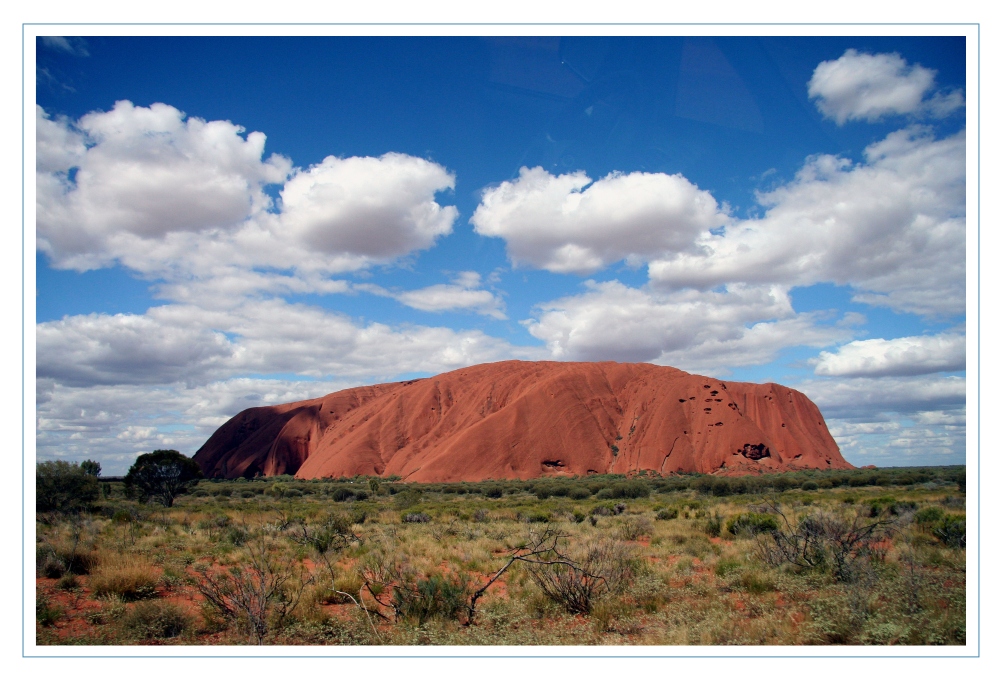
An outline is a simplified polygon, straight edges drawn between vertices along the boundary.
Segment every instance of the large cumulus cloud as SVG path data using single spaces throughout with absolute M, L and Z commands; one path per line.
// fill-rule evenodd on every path
M 619 260 L 641 263 L 662 253 L 690 250 L 701 232 L 720 226 L 727 219 L 713 197 L 680 175 L 653 173 L 612 174 L 593 182 L 583 171 L 555 176 L 539 167 L 530 169 L 523 166 L 517 179 L 487 190 L 470 221 L 479 235 L 503 237 L 513 262 L 560 273 L 591 273 Z
M 659 259 L 649 264 L 650 280 L 666 286 L 708 288 L 733 281 L 807 286 L 825 281 L 854 287 L 858 301 L 926 315 L 951 315 L 965 312 L 965 133 L 937 140 L 927 129 L 916 127 L 894 132 L 865 150 L 865 162 L 856 164 L 828 154 L 811 158 L 790 183 L 758 197 L 767 212 L 760 218 L 735 222 L 719 233 L 704 232 L 698 239 L 698 249 Z
M 435 200 L 436 193 L 454 188 L 454 176 L 437 163 L 395 152 L 376 157 L 327 158 L 315 166 L 299 170 L 281 155 L 264 156 L 265 136 L 227 121 L 204 121 L 163 103 L 144 107 L 120 100 L 111 111 L 91 113 L 74 122 L 37 109 L 37 245 L 57 267 L 82 271 L 118 263 L 164 283 L 162 292 L 190 298 L 213 288 L 206 281 L 235 278 L 248 293 L 259 283 L 266 289 L 328 292 L 325 276 L 391 261 L 434 244 L 437 238 L 450 233 L 458 211 Z M 273 183 L 281 186 L 278 205 L 264 191 Z
M 257 131 L 242 137 L 244 129 L 227 121 L 210 121 L 188 117 L 172 106 L 157 103 L 145 109 L 120 100 L 111 111 L 87 114 L 71 126 L 68 120 L 53 121 L 38 107 L 39 139 L 45 142 L 44 152 L 39 152 L 37 211 L 38 245 L 57 265 L 80 270 L 106 265 L 123 254 L 124 246 L 137 240 L 158 239 L 174 232 L 225 232 L 240 226 L 250 216 L 267 208 L 270 202 L 262 190 L 265 185 L 282 182 L 292 167 L 287 159 L 274 155 L 262 161 L 265 137 Z

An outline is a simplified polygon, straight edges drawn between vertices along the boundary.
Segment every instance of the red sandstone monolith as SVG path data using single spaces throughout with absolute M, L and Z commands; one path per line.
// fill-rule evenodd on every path
M 732 475 L 788 470 L 852 468 L 841 455 L 817 407 L 802 393 L 780 385 L 730 382 L 645 363 L 591 363 L 507 361 L 468 367 L 429 378 L 348 389 L 307 401 L 244 410 L 218 429 L 194 456 L 206 476 L 231 478 L 291 474 L 304 478 L 366 475 L 399 476 L 408 481 L 435 482 L 639 472 L 693 472 Z

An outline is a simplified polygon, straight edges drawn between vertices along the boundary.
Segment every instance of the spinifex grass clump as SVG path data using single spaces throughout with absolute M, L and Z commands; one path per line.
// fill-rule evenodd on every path
M 115 595 L 127 600 L 136 600 L 153 596 L 156 592 L 156 587 L 160 574 L 150 559 L 140 555 L 106 552 L 101 555 L 100 562 L 89 579 L 90 588 L 95 596 Z

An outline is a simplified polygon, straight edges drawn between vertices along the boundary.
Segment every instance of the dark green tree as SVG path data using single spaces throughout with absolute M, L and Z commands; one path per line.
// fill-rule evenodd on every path
M 49 461 L 36 464 L 36 511 L 41 512 L 53 511 L 66 512 L 75 512 L 85 508 L 99 497 L 98 481 L 96 477 L 85 472 L 79 464 L 62 461 Z
M 203 475 L 196 462 L 175 450 L 155 450 L 150 453 L 140 455 L 130 469 L 124 480 L 129 493 L 139 496 L 143 501 L 156 500 L 170 508 L 178 495 L 182 494 Z
M 84 473 L 95 477 L 99 477 L 101 473 L 101 464 L 98 462 L 89 459 L 81 462 L 80 467 Z

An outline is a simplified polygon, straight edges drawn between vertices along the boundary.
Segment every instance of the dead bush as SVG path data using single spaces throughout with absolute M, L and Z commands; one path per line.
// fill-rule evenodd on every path
M 252 534 L 241 548 L 241 561 L 215 570 L 202 566 L 196 585 L 199 591 L 221 616 L 244 627 L 253 641 L 262 645 L 272 626 L 280 626 L 296 607 L 306 586 L 312 581 L 298 562 L 280 553 L 273 543 L 260 534 Z
M 779 528 L 757 536 L 757 552 L 770 565 L 789 563 L 799 568 L 829 568 L 837 581 L 850 582 L 866 574 L 872 560 L 877 558 L 882 551 L 880 547 L 896 530 L 898 518 L 882 512 L 874 518 L 859 509 L 850 520 L 829 513 L 817 512 L 803 518 L 794 526 L 776 502 L 768 503 L 768 509 L 778 517 Z
M 637 565 L 633 549 L 619 541 L 609 540 L 599 540 L 580 550 L 579 554 L 566 554 L 560 551 L 556 543 L 549 552 L 538 558 L 524 561 L 530 576 L 546 596 L 572 614 L 589 614 L 594 603 L 605 595 L 620 593 L 633 580 Z
M 645 516 L 629 516 L 622 520 L 617 527 L 615 531 L 616 536 L 621 540 L 626 541 L 634 541 L 643 536 L 647 536 L 652 534 L 653 528 L 652 522 Z

